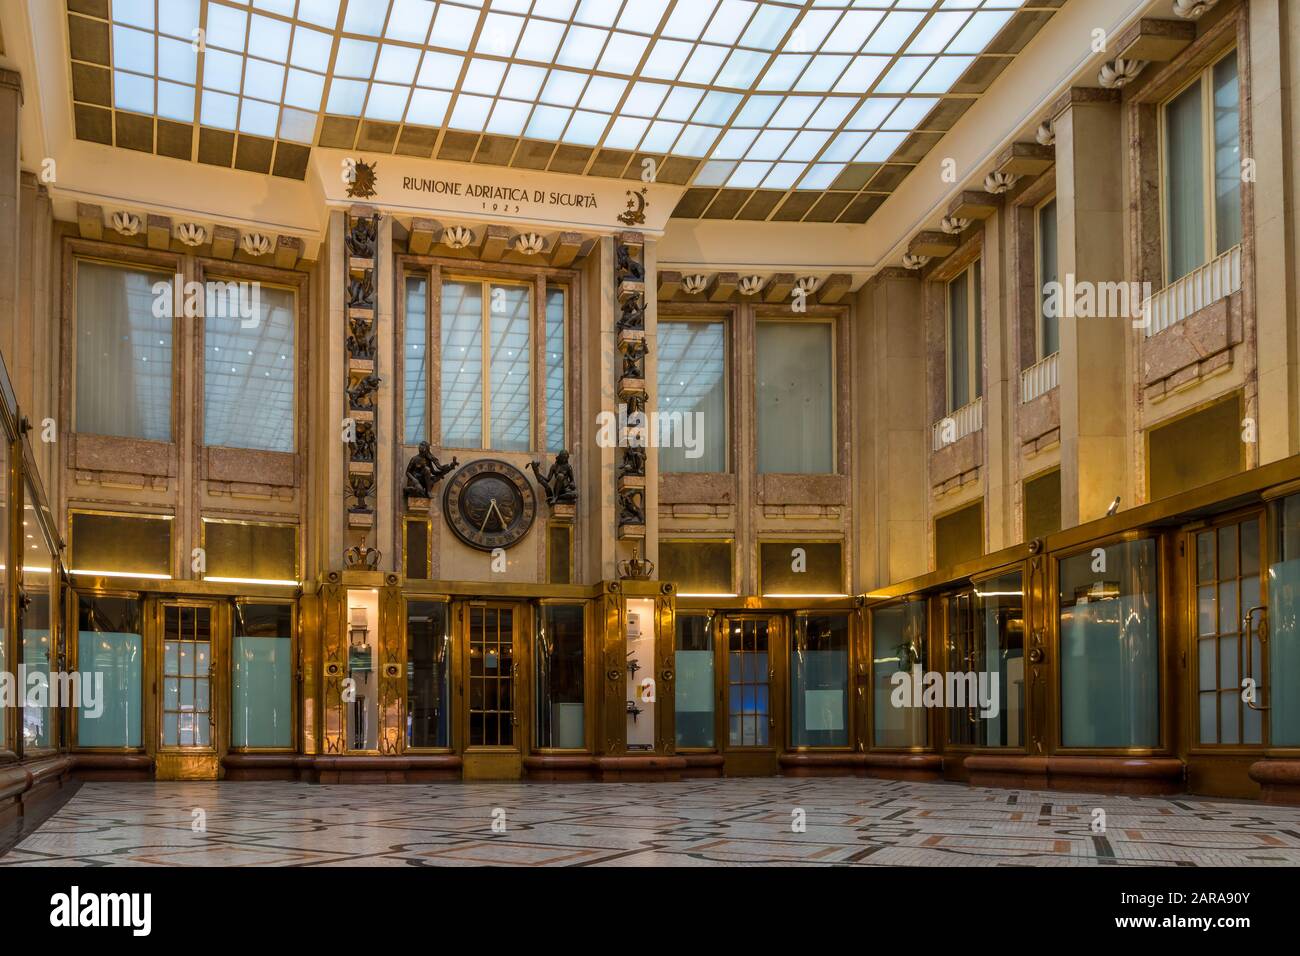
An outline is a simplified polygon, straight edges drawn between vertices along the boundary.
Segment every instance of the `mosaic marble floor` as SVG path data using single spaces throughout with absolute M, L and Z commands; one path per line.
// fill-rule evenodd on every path
M 535 866 L 770 865 L 1300 866 L 1300 809 L 1192 797 L 1144 798 L 972 788 L 965 785 L 874 780 L 764 778 L 649 784 L 465 784 L 331 787 L 284 783 L 96 783 L 83 785 L 70 801 L 0 858 L 0 866 L 213 865 Z M 1105 813 L 1105 833 L 1092 832 L 1096 808 Z M 806 815 L 805 832 L 793 832 L 799 809 Z

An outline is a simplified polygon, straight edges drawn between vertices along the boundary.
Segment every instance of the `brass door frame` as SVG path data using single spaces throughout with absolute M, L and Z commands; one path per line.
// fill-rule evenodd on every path
M 1263 609 L 1263 615 L 1252 615 L 1252 629 L 1239 631 L 1237 640 L 1246 642 L 1247 650 L 1244 657 L 1239 643 L 1238 658 L 1238 686 L 1246 675 L 1244 667 L 1250 664 L 1249 637 L 1260 625 L 1261 617 L 1265 627 L 1269 621 L 1267 575 L 1270 562 L 1270 509 L 1260 506 L 1216 516 L 1211 520 L 1186 525 L 1179 530 L 1180 559 L 1184 565 L 1179 576 L 1181 612 L 1176 616 L 1182 632 L 1179 636 L 1182 699 L 1185 703 L 1182 725 L 1183 739 L 1182 758 L 1260 755 L 1271 748 L 1271 727 L 1268 706 L 1271 700 L 1271 673 L 1268 634 L 1261 641 L 1261 674 L 1254 676 L 1261 691 L 1256 704 L 1261 707 L 1261 742 L 1257 744 L 1200 743 L 1199 632 L 1197 562 L 1197 536 L 1207 531 L 1216 531 L 1216 575 L 1218 570 L 1217 535 L 1219 529 L 1229 526 L 1237 527 L 1238 555 L 1238 582 L 1240 578 L 1240 526 L 1254 518 L 1259 527 L 1259 557 L 1258 572 L 1260 591 L 1257 608 Z M 1236 623 L 1242 626 L 1247 610 L 1239 601 Z M 1215 578 L 1217 628 L 1217 595 L 1220 578 Z M 1216 677 L 1218 653 L 1216 629 Z
M 1177 747 L 1175 714 L 1177 703 L 1177 681 L 1172 678 L 1179 642 L 1174 639 L 1179 617 L 1175 610 L 1177 574 L 1172 572 L 1177 550 L 1172 547 L 1172 536 L 1159 528 L 1143 526 L 1096 538 L 1050 553 L 1046 593 L 1049 610 L 1047 614 L 1048 718 L 1050 725 L 1049 754 L 1066 756 L 1128 756 L 1157 757 L 1174 755 Z M 1060 622 L 1060 566 L 1065 560 L 1101 548 L 1137 542 L 1151 538 L 1156 548 L 1157 639 L 1159 744 L 1152 747 L 1067 747 L 1063 743 L 1061 643 Z
M 460 678 L 462 656 L 456 617 L 457 610 L 448 594 L 434 595 L 414 594 L 403 591 L 401 595 L 400 616 L 394 640 L 400 641 L 401 725 L 400 740 L 401 752 L 416 754 L 453 754 L 458 748 L 458 737 L 463 694 L 457 689 Z M 411 747 L 407 739 L 406 724 L 410 708 L 409 688 L 407 676 L 410 658 L 410 642 L 408 630 L 409 606 L 412 601 L 423 603 L 442 604 L 447 618 L 446 626 L 449 635 L 448 688 L 449 725 L 446 747 Z
M 865 732 L 863 724 L 865 720 L 866 686 L 869 681 L 868 672 L 863 669 L 860 647 L 862 624 L 862 609 L 858 607 L 850 610 L 806 608 L 784 614 L 787 639 L 783 648 L 787 678 L 783 704 L 783 738 L 779 741 L 782 752 L 835 754 L 856 751 L 862 752 L 865 748 Z M 792 658 L 800 619 L 816 616 L 843 616 L 847 619 L 845 691 L 847 702 L 845 733 L 847 742 L 842 745 L 796 745 L 792 742 L 794 693 Z
M 233 731 L 229 722 L 224 749 L 225 753 L 297 753 L 301 730 L 302 679 L 299 632 L 300 620 L 299 601 L 292 597 L 277 598 L 240 596 L 226 599 L 229 606 L 230 626 L 227 636 L 230 650 L 227 660 L 228 686 L 224 689 L 227 696 L 233 693 L 235 607 L 250 605 L 268 605 L 287 606 L 290 610 L 290 659 L 292 666 L 290 686 L 291 710 L 291 723 L 290 743 L 288 747 L 236 747 L 230 743 Z
M 229 663 L 228 646 L 232 623 L 230 603 L 215 599 L 149 596 L 145 600 L 145 664 L 153 704 L 146 711 L 145 739 L 155 758 L 155 778 L 161 780 L 217 780 L 220 775 L 221 759 L 227 747 L 229 712 Z M 168 747 L 161 741 L 163 732 L 165 612 L 170 607 L 207 608 L 210 614 L 209 702 L 210 746 Z
M 715 668 L 718 698 L 715 732 L 719 752 L 723 754 L 726 774 L 775 773 L 777 758 L 782 751 L 787 734 L 788 692 L 787 653 L 790 615 L 782 613 L 720 613 L 715 620 L 718 630 L 715 635 Z M 766 746 L 733 746 L 730 742 L 730 674 L 729 623 L 764 622 L 768 629 L 768 742 Z
M 601 644 L 595 622 L 599 618 L 596 601 L 563 598 L 537 598 L 532 603 L 532 628 L 527 636 L 529 669 L 529 699 L 531 704 L 528 727 L 528 736 L 522 743 L 527 754 L 567 755 L 590 754 L 595 752 L 598 726 L 597 715 L 602 686 L 600 662 Z M 574 606 L 583 608 L 583 747 L 576 749 L 538 746 L 535 742 L 535 709 L 538 705 L 536 690 L 539 655 L 536 648 L 541 609 L 547 606 Z

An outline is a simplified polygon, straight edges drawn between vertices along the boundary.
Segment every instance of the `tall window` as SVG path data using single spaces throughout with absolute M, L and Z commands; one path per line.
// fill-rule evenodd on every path
M 85 433 L 168 442 L 172 440 L 173 285 L 169 275 L 81 260 L 77 264 L 76 430 Z
M 1189 86 L 1165 104 L 1163 112 L 1164 208 L 1166 282 L 1173 282 L 1241 242 L 1241 196 L 1240 109 L 1236 54 L 1234 50 L 1201 73 Z
M 1059 351 L 1059 307 L 1054 304 L 1049 308 L 1046 290 L 1049 284 L 1058 282 L 1058 267 L 1057 210 L 1056 199 L 1052 198 L 1038 208 L 1035 215 L 1038 311 L 1038 359 L 1043 359 Z
M 948 338 L 947 342 L 948 412 L 953 412 L 981 397 L 983 390 L 981 262 L 977 260 L 948 284 Z
M 447 281 L 442 290 L 441 422 L 443 447 L 527 452 L 532 445 L 531 358 L 531 298 L 529 285 L 496 282 Z
M 726 327 L 722 321 L 674 321 L 659 321 L 657 334 L 658 354 L 658 401 L 661 424 L 658 439 L 663 443 L 659 455 L 660 469 L 665 472 L 723 472 L 727 470 L 727 422 L 725 367 Z
M 565 392 L 566 383 L 565 376 L 565 330 L 567 313 L 566 290 L 558 287 L 547 288 L 546 298 L 545 335 L 546 451 L 557 452 L 566 449 Z
M 206 285 L 204 368 L 204 441 L 206 445 L 286 452 L 294 451 L 294 329 L 295 293 L 291 290 L 255 284 L 256 294 L 249 293 L 250 284 L 214 281 Z
M 413 446 L 428 439 L 428 416 L 427 301 L 428 279 L 420 277 L 409 277 L 406 286 L 403 370 L 404 402 L 404 442 Z
M 758 452 L 758 472 L 763 473 L 833 473 L 835 469 L 833 446 L 833 331 L 830 323 L 761 321 L 757 325 L 756 345 Z

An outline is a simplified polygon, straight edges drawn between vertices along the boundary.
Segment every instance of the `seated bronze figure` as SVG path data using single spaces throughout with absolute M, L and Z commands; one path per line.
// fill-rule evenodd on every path
M 449 465 L 443 465 L 433 456 L 428 442 L 421 442 L 417 454 L 411 458 L 406 467 L 403 494 L 406 499 L 414 497 L 433 498 L 434 488 L 443 477 L 459 466 L 458 458 L 454 457 Z

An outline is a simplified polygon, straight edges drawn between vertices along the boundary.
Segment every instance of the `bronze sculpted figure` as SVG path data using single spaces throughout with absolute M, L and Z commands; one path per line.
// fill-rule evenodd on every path
M 366 318 L 359 316 L 354 316 L 349 319 L 349 331 L 346 342 L 348 351 L 352 358 L 370 360 L 375 359 L 376 343 L 376 336 L 371 322 Z
M 638 445 L 632 445 L 623 449 L 623 456 L 617 471 L 617 477 L 634 476 L 645 476 L 646 452 L 644 448 Z
M 350 408 L 357 410 L 374 410 L 374 395 L 380 383 L 380 378 L 376 374 L 371 373 L 360 380 L 354 385 L 347 389 L 350 404 Z
M 349 488 L 346 494 L 355 500 L 355 504 L 349 507 L 349 513 L 372 513 L 373 509 L 367 504 L 367 499 L 372 493 L 374 489 L 374 480 L 373 476 L 352 473 L 348 476 Z
M 449 465 L 441 465 L 432 454 L 428 442 L 421 442 L 417 454 L 411 458 L 406 468 L 403 493 L 406 500 L 413 497 L 432 498 L 435 485 L 446 475 L 459 466 L 458 458 L 454 457 Z
M 645 523 L 643 490 L 637 489 L 629 489 L 618 493 L 618 503 L 619 507 L 618 520 L 619 525 L 639 525 Z
M 357 258 L 375 258 L 377 231 L 374 219 L 366 217 L 355 221 L 345 240 L 349 256 Z
M 375 462 L 376 438 L 373 422 L 360 422 L 356 424 L 355 437 L 351 459 L 357 462 Z
M 577 491 L 574 473 L 567 451 L 560 451 L 546 474 L 542 474 L 538 461 L 530 461 L 530 466 L 540 485 L 544 489 L 548 505 L 563 504 L 575 504 L 577 500 Z
M 348 308 L 372 308 L 374 304 L 374 287 L 373 270 L 367 270 L 363 277 L 349 280 L 348 289 Z
M 637 282 L 644 282 L 644 269 L 641 263 L 632 257 L 628 247 L 621 243 L 616 243 L 616 276 L 618 282 L 628 281 Z
M 625 344 L 621 378 L 627 379 L 644 379 L 644 369 L 643 360 L 648 351 L 648 347 L 644 341 L 637 340 Z
M 634 330 L 644 330 L 645 306 L 639 295 L 634 295 L 624 301 L 616 325 L 617 331 Z

